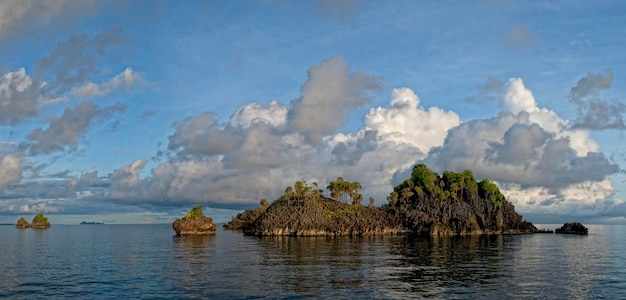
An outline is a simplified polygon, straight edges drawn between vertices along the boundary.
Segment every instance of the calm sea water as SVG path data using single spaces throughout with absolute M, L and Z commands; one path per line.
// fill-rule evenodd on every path
M 205 299 L 240 298 L 357 298 L 412 299 L 425 297 L 440 298 L 480 298 L 607 299 L 626 298 L 626 226 L 590 226 L 590 235 L 582 236 L 548 234 L 438 238 L 392 237 L 336 238 L 247 237 L 238 232 L 219 229 L 216 236 L 175 237 L 170 225 L 57 225 L 45 230 L 19 229 L 9 226 L 0 226 L 0 299 L 68 298 L 105 299 L 162 298 L 200 298 Z

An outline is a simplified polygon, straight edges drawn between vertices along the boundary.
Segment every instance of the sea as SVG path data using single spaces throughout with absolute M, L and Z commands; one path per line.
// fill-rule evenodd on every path
M 516 235 L 489 235 L 458 237 L 424 237 L 402 236 L 360 237 L 255 237 L 219 228 L 215 236 L 175 236 L 170 224 L 153 225 L 54 225 L 48 229 L 18 229 L 13 226 L 0 226 L 0 299 L 321 299 L 626 299 L 626 225 L 588 225 L 590 235 L 538 234 Z M 539 225 L 540 228 L 556 229 L 559 225 Z

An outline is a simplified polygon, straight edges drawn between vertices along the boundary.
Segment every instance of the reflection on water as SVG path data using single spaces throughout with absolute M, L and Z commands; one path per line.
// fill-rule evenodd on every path
M 140 226 L 57 226 L 41 231 L 0 227 L 0 299 L 44 297 L 63 298 L 201 298 L 293 298 L 359 298 L 410 299 L 427 297 L 440 298 L 540 298 L 545 299 L 618 298 L 626 294 L 626 243 L 624 237 L 626 226 L 590 226 L 590 236 L 576 236 L 549 234 L 500 236 L 430 237 L 389 236 L 385 237 L 245 237 L 239 232 L 219 229 L 215 236 L 175 236 L 168 224 Z

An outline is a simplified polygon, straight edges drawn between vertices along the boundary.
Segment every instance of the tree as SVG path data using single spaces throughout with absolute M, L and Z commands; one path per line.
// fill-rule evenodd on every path
M 388 203 L 393 206 L 394 205 L 397 203 L 399 195 L 398 194 L 396 191 L 393 191 L 387 198 Z
M 202 216 L 204 216 L 203 212 L 203 208 L 202 205 L 195 205 L 190 211 L 185 214 L 185 217 L 188 218 L 196 219 Z
M 479 194 L 485 198 L 491 200 L 494 205 L 494 207 L 498 208 L 502 206 L 504 200 L 504 196 L 499 190 L 496 184 L 485 178 L 480 182 L 478 184 L 478 190 Z
M 269 201 L 268 203 L 267 199 L 263 198 L 260 200 L 260 204 L 263 208 L 264 209 L 266 210 L 269 206 Z
M 370 196 L 369 199 L 369 203 L 368 207 L 370 208 L 374 207 L 375 198 L 374 200 L 374 198 Z

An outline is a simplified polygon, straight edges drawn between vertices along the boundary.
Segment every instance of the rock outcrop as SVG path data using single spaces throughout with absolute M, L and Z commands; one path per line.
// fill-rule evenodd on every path
M 573 234 L 579 234 L 584 235 L 588 234 L 588 228 L 587 228 L 580 223 L 578 222 L 575 222 L 571 223 L 566 223 L 562 226 L 561 227 L 556 229 L 554 233 Z
M 360 205 L 361 195 L 357 192 L 361 185 L 356 182 L 351 183 L 340 178 L 329 185 L 329 189 L 337 186 L 333 184 L 344 185 L 349 189 L 330 191 L 333 197 L 352 198 L 353 204 L 344 203 L 324 196 L 315 183 L 311 187 L 299 180 L 293 187 L 287 187 L 284 194 L 265 209 L 261 208 L 245 211 L 234 218 L 224 227 L 235 229 L 243 229 L 244 233 L 250 235 L 325 236 L 348 236 L 399 234 L 436 235 L 513 234 L 536 233 L 538 229 L 515 212 L 514 206 L 501 194 L 497 186 L 486 178 L 479 182 L 475 180 L 471 171 L 467 170 L 461 173 L 444 172 L 442 177 L 421 164 L 414 167 L 411 177 L 396 187 L 388 198 L 388 204 L 378 207 L 367 207 Z
M 243 212 L 238 214 L 230 221 L 224 224 L 222 228 L 233 230 L 242 230 L 250 227 L 259 216 L 264 213 L 264 209 L 260 207 L 256 207 L 258 208 L 243 211 Z
M 397 186 L 388 198 L 390 209 L 397 217 L 403 226 L 413 233 L 421 235 L 457 235 L 480 234 L 510 234 L 533 233 L 538 229 L 531 223 L 523 220 L 521 216 L 515 212 L 514 206 L 501 194 L 497 186 L 486 178 L 479 182 L 474 177 L 471 171 L 466 170 L 461 173 L 445 171 L 442 176 L 430 170 L 423 163 L 414 167 L 410 178 Z
M 44 214 L 40 213 L 33 218 L 33 219 L 31 223 L 31 228 L 36 229 L 41 229 L 50 228 L 51 226 L 52 225 L 48 222 L 48 218 L 42 215 Z
M 208 235 L 216 233 L 216 226 L 211 218 L 204 216 L 202 206 L 194 206 L 192 210 L 185 215 L 182 219 L 178 219 L 173 222 L 172 226 L 177 235 Z
M 347 204 L 328 198 L 316 198 L 294 199 L 288 200 L 284 198 L 276 201 L 252 223 L 244 229 L 244 233 L 248 235 L 273 236 L 348 236 L 387 235 L 405 233 L 404 229 L 397 226 L 393 220 L 387 217 L 386 209 L 375 207 L 368 208 L 364 206 Z
M 17 221 L 16 226 L 16 228 L 22 229 L 29 228 L 32 226 L 22 217 Z

